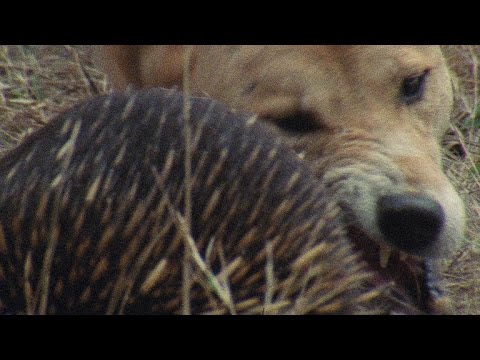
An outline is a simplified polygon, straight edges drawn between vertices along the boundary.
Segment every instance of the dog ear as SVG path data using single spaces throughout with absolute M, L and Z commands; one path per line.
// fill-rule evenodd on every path
M 142 83 L 139 70 L 139 63 L 141 46 L 135 45 L 106 45 L 96 47 L 95 55 L 95 59 L 100 68 L 106 73 L 114 89 L 119 90 L 124 90 L 129 86 L 137 88 L 141 87 Z
M 137 88 L 164 87 L 171 87 L 175 86 L 182 87 L 183 71 L 183 64 L 186 47 L 182 45 L 104 45 L 99 48 L 97 58 L 100 66 L 108 75 L 114 89 L 120 90 L 124 90 L 129 87 Z M 192 51 L 190 59 L 190 68 L 192 68 L 195 60 L 196 47 L 192 47 Z

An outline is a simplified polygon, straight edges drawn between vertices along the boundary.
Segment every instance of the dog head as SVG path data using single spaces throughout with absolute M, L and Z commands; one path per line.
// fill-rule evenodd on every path
M 452 105 L 452 90 L 448 71 L 439 46 L 233 46 L 229 47 L 204 47 L 197 53 L 192 80 L 195 88 L 236 108 L 251 111 L 274 124 L 295 148 L 315 167 L 318 177 L 333 190 L 355 226 L 369 237 L 387 246 L 416 255 L 436 257 L 447 254 L 462 236 L 464 227 L 464 213 L 462 201 L 442 170 L 440 142 L 449 125 L 449 117 Z

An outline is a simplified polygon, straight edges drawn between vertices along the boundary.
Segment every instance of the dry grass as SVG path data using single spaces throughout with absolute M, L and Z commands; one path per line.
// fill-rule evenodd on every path
M 30 131 L 45 124 L 51 117 L 81 100 L 110 91 L 104 75 L 92 64 L 92 52 L 90 46 L 0 46 L 0 153 L 16 144 Z M 455 311 L 460 314 L 480 314 L 480 88 L 480 46 L 444 46 L 444 50 L 455 77 L 455 86 L 456 100 L 451 131 L 447 135 L 444 142 L 446 171 L 465 201 L 469 220 L 466 239 L 462 243 L 458 252 L 444 262 L 445 285 L 454 300 Z
M 480 46 L 444 46 L 444 51 L 453 73 L 456 98 L 451 131 L 445 138 L 445 162 L 447 173 L 465 201 L 468 220 L 468 227 L 466 237 L 458 252 L 445 262 L 445 284 L 453 299 L 456 312 L 460 314 L 480 314 L 480 66 Z
M 43 46 L 39 45 L 27 46 L 0 46 L 0 152 L 18 142 L 25 134 L 33 129 L 43 125 L 51 117 L 81 100 L 107 91 L 107 83 L 103 75 L 92 66 L 90 48 L 83 46 Z

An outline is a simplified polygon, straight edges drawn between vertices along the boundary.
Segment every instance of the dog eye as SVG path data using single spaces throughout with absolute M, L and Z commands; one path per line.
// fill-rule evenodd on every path
M 302 134 L 314 132 L 320 129 L 321 127 L 315 119 L 313 114 L 305 113 L 294 113 L 296 114 L 289 115 L 285 117 L 273 119 L 272 122 L 279 128 L 287 132 L 295 134 Z
M 425 89 L 426 78 L 429 72 L 428 70 L 420 75 L 409 77 L 403 80 L 401 92 L 402 92 L 402 98 L 404 102 L 408 105 L 412 104 L 419 101 L 423 98 L 423 94 Z

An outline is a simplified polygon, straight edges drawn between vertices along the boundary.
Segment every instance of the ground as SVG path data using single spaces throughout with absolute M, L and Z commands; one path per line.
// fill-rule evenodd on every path
M 92 48 L 88 46 L 72 46 L 11 45 L 0 47 L 0 154 L 17 143 L 28 133 L 44 124 L 54 115 L 84 99 L 100 94 L 107 93 L 110 89 L 104 74 L 93 65 L 92 58 Z M 457 188 L 465 202 L 469 221 L 466 236 L 459 248 L 452 256 L 444 261 L 444 280 L 446 288 L 453 300 L 454 310 L 456 314 L 480 314 L 480 73 L 480 46 L 455 45 L 442 47 L 451 67 L 454 80 L 456 98 L 451 129 L 444 139 L 444 160 L 446 172 Z

